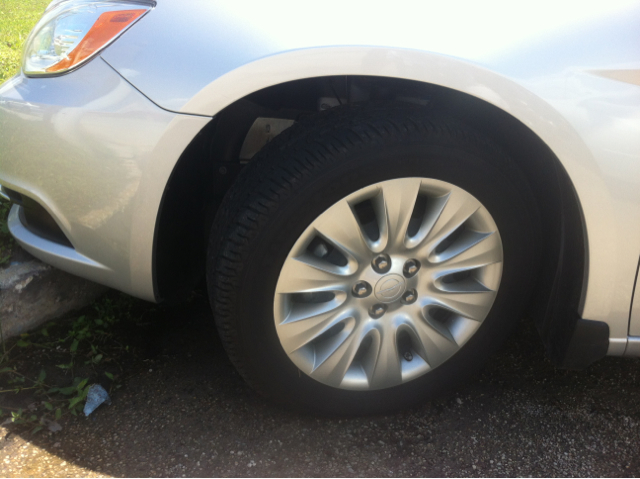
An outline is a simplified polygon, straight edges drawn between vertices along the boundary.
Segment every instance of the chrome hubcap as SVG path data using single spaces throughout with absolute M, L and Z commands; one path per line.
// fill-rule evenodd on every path
M 478 329 L 492 307 L 501 280 L 503 252 L 501 239 L 493 218 L 474 196 L 451 184 L 434 179 L 404 178 L 378 183 L 362 189 L 341 200 L 316 218 L 300 237 L 285 260 L 277 283 L 274 301 L 274 314 L 277 334 L 287 355 L 302 372 L 323 383 L 337 388 L 366 390 L 392 387 L 419 377 L 443 363 L 456 353 Z

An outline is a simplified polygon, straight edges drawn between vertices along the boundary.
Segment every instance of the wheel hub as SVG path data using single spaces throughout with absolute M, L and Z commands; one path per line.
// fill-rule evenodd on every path
M 406 290 L 406 282 L 403 276 L 396 274 L 387 274 L 378 281 L 375 287 L 375 295 L 378 300 L 383 303 L 391 303 L 401 298 Z

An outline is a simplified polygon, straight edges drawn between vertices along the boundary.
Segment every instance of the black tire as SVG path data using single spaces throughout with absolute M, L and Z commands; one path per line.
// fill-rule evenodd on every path
M 220 208 L 211 233 L 207 265 L 209 292 L 221 338 L 232 361 L 246 381 L 264 395 L 290 407 L 324 413 L 347 415 L 381 413 L 427 401 L 464 382 L 505 340 L 521 316 L 535 278 L 537 217 L 534 200 L 524 177 L 513 161 L 488 139 L 455 120 L 420 107 L 386 106 L 350 106 L 337 108 L 296 124 L 263 149 L 241 175 Z M 282 264 L 294 243 L 311 222 L 334 203 L 361 188 L 385 180 L 405 177 L 424 177 L 447 181 L 471 193 L 487 208 L 498 226 L 503 243 L 504 261 L 501 284 L 492 309 L 474 336 L 447 362 L 418 378 L 391 388 L 368 391 L 351 391 L 327 386 L 300 372 L 283 350 L 276 332 L 273 311 L 274 292 Z

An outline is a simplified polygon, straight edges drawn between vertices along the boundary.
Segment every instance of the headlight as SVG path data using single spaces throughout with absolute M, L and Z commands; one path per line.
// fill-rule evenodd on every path
M 50 5 L 27 39 L 24 51 L 22 70 L 28 76 L 45 76 L 58 75 L 79 66 L 93 57 L 149 11 L 154 6 L 149 3 L 134 3 L 124 0 L 112 1 L 62 0 L 54 0 Z

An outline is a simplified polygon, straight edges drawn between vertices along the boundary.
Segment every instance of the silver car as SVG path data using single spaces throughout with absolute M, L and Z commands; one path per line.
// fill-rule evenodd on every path
M 8 226 L 16 240 L 34 256 L 69 272 L 153 302 L 181 300 L 205 276 L 216 323 L 228 354 L 246 380 L 265 395 L 294 408 L 341 414 L 377 413 L 422 402 L 464 382 L 505 339 L 522 316 L 533 317 L 550 358 L 561 367 L 582 368 L 605 355 L 640 356 L 640 298 L 633 304 L 640 253 L 640 11 L 638 1 L 434 2 L 228 2 L 205 0 L 55 0 L 27 39 L 21 73 L 0 87 L 0 192 L 13 203 Z

